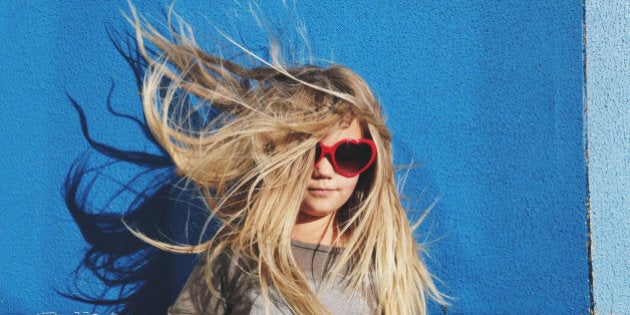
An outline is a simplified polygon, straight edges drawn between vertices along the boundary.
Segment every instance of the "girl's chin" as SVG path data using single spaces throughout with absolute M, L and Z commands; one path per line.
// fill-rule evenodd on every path
M 307 209 L 300 209 L 299 215 L 299 219 L 307 222 L 309 221 L 313 221 L 328 217 L 336 212 L 336 210 L 332 209 L 316 209 L 311 208 Z

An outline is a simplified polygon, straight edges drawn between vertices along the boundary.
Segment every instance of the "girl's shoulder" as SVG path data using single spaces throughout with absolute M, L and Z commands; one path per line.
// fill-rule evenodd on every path
M 169 309 L 169 314 L 174 315 L 197 314 L 249 314 L 255 299 L 259 294 L 252 271 L 244 269 L 251 264 L 242 264 L 239 255 L 235 255 L 229 251 L 225 251 L 214 261 L 213 265 L 209 266 L 205 255 L 202 256 L 191 274 L 174 304 Z M 210 289 L 210 285 L 214 288 L 215 293 Z
M 265 314 L 264 300 L 259 289 L 257 274 L 254 264 L 227 250 L 217 258 L 212 266 L 208 266 L 206 257 L 202 257 L 190 276 L 176 302 L 169 310 L 169 315 L 206 314 Z M 331 287 L 322 288 L 322 281 L 343 248 L 301 242 L 293 240 L 291 245 L 294 257 L 307 278 L 310 287 L 316 294 L 319 300 L 334 314 L 371 314 L 370 300 L 368 295 L 348 292 L 342 275 Z M 272 287 L 270 294 L 272 314 L 291 314 L 290 310 L 284 304 Z M 209 287 L 209 282 L 216 290 L 218 295 L 212 293 Z

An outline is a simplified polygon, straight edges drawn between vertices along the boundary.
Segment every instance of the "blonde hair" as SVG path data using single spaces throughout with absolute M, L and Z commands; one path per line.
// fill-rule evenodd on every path
M 315 145 L 322 138 L 350 120 L 358 119 L 365 135 L 376 143 L 378 155 L 376 161 L 361 177 L 352 197 L 340 210 L 338 223 L 343 240 L 338 237 L 333 245 L 343 247 L 326 278 L 329 282 L 343 272 L 349 292 L 372 295 L 376 312 L 380 314 L 425 314 L 428 297 L 445 304 L 420 256 L 423 249 L 415 240 L 396 188 L 390 134 L 385 125 L 380 106 L 366 83 L 355 73 L 345 67 L 333 64 L 326 67 L 308 65 L 291 67 L 283 65 L 274 57 L 268 62 L 241 47 L 244 51 L 260 61 L 261 66 L 248 68 L 206 52 L 197 46 L 185 23 L 179 32 L 173 32 L 174 40 L 168 39 L 139 17 L 132 6 L 132 22 L 135 27 L 140 50 L 149 63 L 142 91 L 143 105 L 147 123 L 157 140 L 170 155 L 180 176 L 195 183 L 204 194 L 208 209 L 224 223 L 211 239 L 196 245 L 174 245 L 156 241 L 136 232 L 139 237 L 161 249 L 183 253 L 206 253 L 206 281 L 211 292 L 218 295 L 211 278 L 212 267 L 224 251 L 231 252 L 254 264 L 249 270 L 258 281 L 267 306 L 270 302 L 269 289 L 276 290 L 293 312 L 300 314 L 320 314 L 329 313 L 318 300 L 291 253 L 291 235 L 313 166 Z M 157 58 L 146 49 L 145 39 L 161 53 Z

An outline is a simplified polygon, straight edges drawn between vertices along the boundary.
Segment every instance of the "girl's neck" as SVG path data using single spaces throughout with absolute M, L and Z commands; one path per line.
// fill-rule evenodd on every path
M 292 239 L 307 243 L 320 244 L 330 246 L 339 246 L 339 243 L 334 244 L 339 235 L 339 229 L 337 223 L 337 217 L 336 212 L 323 217 L 316 217 L 300 212 L 297 220 L 292 232 Z

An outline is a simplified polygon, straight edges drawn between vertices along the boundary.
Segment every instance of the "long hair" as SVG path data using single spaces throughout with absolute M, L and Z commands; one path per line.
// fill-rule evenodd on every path
M 291 66 L 283 65 L 272 47 L 270 61 L 264 60 L 245 48 L 238 46 L 259 62 L 260 66 L 246 67 L 206 52 L 198 47 L 184 22 L 180 20 L 182 27 L 168 39 L 139 17 L 132 6 L 130 22 L 134 25 L 140 49 L 149 64 L 142 91 L 143 105 L 147 124 L 160 144 L 171 157 L 182 180 L 193 182 L 204 194 L 209 212 L 224 223 L 211 239 L 193 245 L 174 245 L 156 241 L 136 232 L 139 237 L 161 249 L 183 253 L 206 253 L 206 281 L 211 292 L 218 295 L 212 280 L 212 268 L 223 252 L 232 252 L 254 265 L 248 270 L 257 280 L 266 304 L 270 303 L 269 290 L 275 290 L 293 312 L 300 314 L 317 314 L 330 313 L 319 302 L 291 253 L 291 235 L 312 170 L 316 142 L 353 119 L 358 120 L 365 136 L 375 141 L 378 154 L 376 161 L 360 178 L 352 197 L 339 211 L 339 235 L 333 244 L 343 248 L 326 276 L 327 284 L 343 273 L 349 292 L 370 295 L 378 314 L 425 314 L 427 297 L 444 302 L 421 258 L 422 248 L 415 240 L 396 188 L 390 134 L 386 128 L 380 105 L 365 82 L 348 68 L 333 64 L 323 67 L 312 65 Z M 149 43 L 161 54 L 155 56 L 146 48 Z

